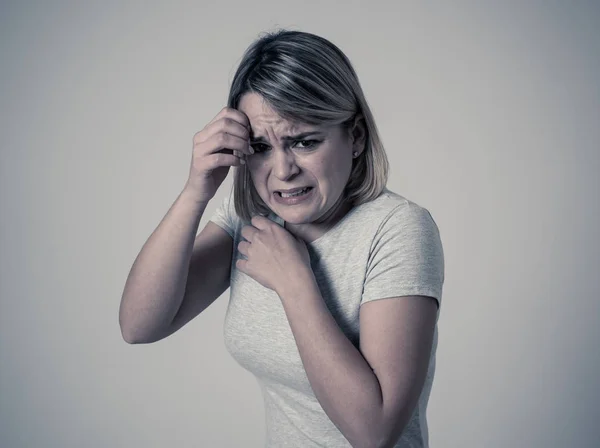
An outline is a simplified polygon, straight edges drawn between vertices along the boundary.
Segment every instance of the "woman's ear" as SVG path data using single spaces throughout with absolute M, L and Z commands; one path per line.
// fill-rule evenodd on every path
M 357 114 L 354 119 L 352 123 L 349 127 L 349 131 L 350 137 L 353 147 L 353 151 L 358 151 L 359 153 L 363 153 L 365 145 L 367 133 L 366 128 L 366 124 L 364 118 L 361 114 Z

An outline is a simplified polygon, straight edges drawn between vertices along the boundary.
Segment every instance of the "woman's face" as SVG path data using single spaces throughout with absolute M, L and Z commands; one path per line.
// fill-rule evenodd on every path
M 246 157 L 248 169 L 257 192 L 268 207 L 277 215 L 290 224 L 310 223 L 320 218 L 338 201 L 348 180 L 352 167 L 353 151 L 362 151 L 359 142 L 339 126 L 316 126 L 290 122 L 283 119 L 263 101 L 262 97 L 255 93 L 246 93 L 240 100 L 238 109 L 249 117 L 251 144 L 256 153 Z M 276 199 L 277 191 L 292 189 L 298 187 L 313 187 L 305 199 L 295 204 L 284 204 Z

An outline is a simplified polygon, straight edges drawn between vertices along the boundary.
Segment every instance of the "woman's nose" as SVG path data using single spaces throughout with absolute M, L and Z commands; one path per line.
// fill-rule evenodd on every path
M 272 159 L 274 164 L 273 170 L 278 178 L 284 180 L 295 174 L 299 173 L 299 168 L 296 162 L 294 154 L 290 151 L 280 150 L 275 150 L 275 157 Z

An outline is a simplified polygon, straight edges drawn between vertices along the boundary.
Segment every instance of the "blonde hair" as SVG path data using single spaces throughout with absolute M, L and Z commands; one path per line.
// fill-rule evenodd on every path
M 343 198 L 354 206 L 376 199 L 386 187 L 389 169 L 389 163 L 373 117 L 355 72 L 349 60 L 339 48 L 325 38 L 310 33 L 283 29 L 265 34 L 250 45 L 245 52 L 232 81 L 228 99 L 228 107 L 237 109 L 242 95 L 249 93 L 259 94 L 266 103 L 284 119 L 314 125 L 341 125 L 349 131 L 356 117 L 364 118 L 366 130 L 365 150 L 354 160 L 350 176 L 343 193 Z M 253 185 L 247 165 L 235 167 L 233 184 L 235 212 L 243 220 L 249 222 L 254 215 L 266 216 L 272 211 L 263 201 Z

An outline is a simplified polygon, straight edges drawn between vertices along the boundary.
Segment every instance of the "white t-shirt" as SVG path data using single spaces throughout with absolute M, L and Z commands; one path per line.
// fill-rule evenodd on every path
M 307 245 L 314 274 L 324 301 L 343 332 L 355 346 L 359 348 L 359 309 L 362 303 L 379 299 L 412 295 L 430 296 L 437 300 L 439 315 L 444 275 L 444 256 L 438 227 L 428 210 L 385 188 L 379 198 L 353 208 L 328 232 Z M 348 441 L 328 417 L 315 396 L 305 372 L 296 343 L 279 296 L 236 268 L 235 261 L 242 257 L 236 248 L 242 239 L 240 231 L 249 222 L 243 222 L 235 212 L 232 193 L 220 205 L 210 220 L 224 229 L 234 239 L 230 283 L 230 298 L 224 322 L 224 339 L 227 350 L 240 365 L 255 375 L 263 395 L 266 414 L 266 448 L 297 447 L 352 447 Z M 395 448 L 429 448 L 426 409 L 433 381 L 438 334 L 436 321 L 434 338 L 426 380 L 418 403 Z M 283 219 L 272 213 L 268 218 L 283 226 Z

